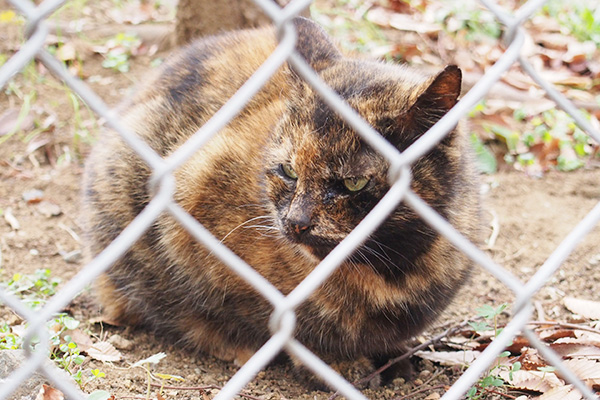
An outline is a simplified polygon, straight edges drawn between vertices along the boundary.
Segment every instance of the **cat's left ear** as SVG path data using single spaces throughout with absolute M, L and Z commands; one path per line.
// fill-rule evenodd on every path
M 409 124 L 421 129 L 422 133 L 427 130 L 440 119 L 457 103 L 461 90 L 462 74 L 460 69 L 454 65 L 449 65 L 434 78 L 424 92 L 420 94 L 416 101 L 411 107 L 407 115 Z
M 308 19 L 302 17 L 298 17 L 293 20 L 297 33 L 296 51 L 303 57 L 314 70 L 318 72 L 328 67 L 337 60 L 341 58 L 342 54 L 337 48 L 325 30 L 316 23 Z

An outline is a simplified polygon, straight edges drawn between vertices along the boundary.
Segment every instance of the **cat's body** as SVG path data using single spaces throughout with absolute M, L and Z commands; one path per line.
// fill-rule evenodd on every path
M 176 172 L 175 201 L 283 293 L 289 294 L 336 244 L 346 236 L 387 191 L 387 163 L 371 149 L 286 65 L 274 76 L 244 110 Z M 402 353 L 405 340 L 419 332 L 445 308 L 466 277 L 469 265 L 468 259 L 424 223 L 408 207 L 401 205 L 354 256 L 343 264 L 309 299 L 298 307 L 295 337 L 327 362 L 361 359 L 380 360 Z M 183 341 L 189 346 L 227 360 L 244 361 L 270 338 L 268 323 L 273 306 L 187 233 L 171 216 L 163 215 L 140 241 L 98 281 L 100 299 L 109 317 L 129 324 L 146 326 Z M 227 101 L 277 46 L 274 30 L 268 28 L 227 34 L 197 42 L 171 58 L 159 76 L 139 92 L 123 115 L 125 123 L 163 157 L 169 156 Z M 322 78 L 368 121 L 402 151 L 455 103 L 460 91 L 460 70 L 450 67 L 434 79 L 402 67 L 344 58 L 317 26 L 306 20 L 297 20 L 300 53 L 317 69 Z M 149 202 L 147 183 L 152 172 L 114 132 L 105 133 L 87 161 L 85 189 L 86 228 L 90 253 L 94 256 L 104 249 Z M 412 168 L 414 190 L 464 234 L 473 238 L 477 229 L 478 205 L 475 183 L 461 132 L 455 131 Z

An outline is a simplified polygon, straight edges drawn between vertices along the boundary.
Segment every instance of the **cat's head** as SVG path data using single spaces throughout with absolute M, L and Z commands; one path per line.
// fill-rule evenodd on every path
M 388 162 L 363 141 L 343 119 L 330 109 L 316 92 L 306 84 L 299 82 L 296 86 L 285 113 L 272 135 L 270 144 L 266 150 L 265 169 L 265 181 L 266 193 L 277 222 L 285 237 L 320 259 L 327 255 L 356 226 L 384 195 L 389 188 L 387 178 Z M 315 34 L 304 40 L 300 29 L 299 48 L 302 54 L 317 46 L 321 56 L 310 53 L 305 56 L 306 60 L 318 59 L 317 68 L 322 79 L 331 87 L 370 124 L 401 151 L 405 149 L 423 134 L 455 104 L 460 93 L 461 74 L 457 67 L 450 66 L 432 78 L 399 66 L 344 58 L 323 44 Z M 440 197 L 449 195 L 446 179 L 456 166 L 458 154 L 453 147 L 455 131 L 432 152 L 417 162 L 413 168 L 413 189 L 432 204 L 442 204 Z M 399 207 L 387 223 L 379 230 L 379 234 L 397 234 L 396 230 L 406 229 L 407 221 L 415 217 L 406 207 Z

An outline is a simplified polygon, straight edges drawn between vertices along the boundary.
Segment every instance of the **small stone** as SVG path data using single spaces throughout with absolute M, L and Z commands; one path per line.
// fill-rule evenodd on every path
M 32 189 L 23 193 L 23 199 L 29 204 L 33 204 L 41 202 L 44 196 L 44 192 L 40 190 L 36 189 Z
M 4 218 L 6 222 L 10 225 L 13 230 L 19 230 L 20 228 L 20 224 L 19 222 L 13 214 L 11 209 L 10 207 L 4 210 Z
M 419 374 L 419 378 L 423 380 L 425 380 L 431 376 L 431 371 L 427 370 L 422 370 Z
M 121 336 L 117 334 L 110 336 L 107 341 L 111 344 L 116 348 L 122 350 L 129 350 L 133 348 L 133 342 L 124 338 Z
M 59 252 L 62 256 L 64 261 L 71 264 L 79 263 L 82 260 L 83 256 L 81 250 L 73 250 L 75 251 L 67 252 Z
M 396 378 L 392 381 L 392 382 L 394 386 L 399 386 L 397 387 L 403 386 L 406 382 L 404 378 L 400 377 Z
M 48 201 L 44 200 L 45 201 L 41 201 L 37 206 L 37 209 L 41 214 L 47 218 L 58 216 L 62 214 L 62 211 L 58 205 Z
M 414 380 L 414 385 L 417 386 L 421 386 L 423 384 L 423 380 L 417 378 L 417 379 Z

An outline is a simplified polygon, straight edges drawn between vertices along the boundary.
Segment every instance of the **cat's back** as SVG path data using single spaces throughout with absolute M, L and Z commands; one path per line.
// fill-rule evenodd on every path
M 120 122 L 129 132 L 140 138 L 161 157 L 167 158 L 199 129 L 225 104 L 265 61 L 278 45 L 273 27 L 252 30 L 233 32 L 198 40 L 180 49 L 146 79 L 120 116 Z M 104 248 L 140 213 L 150 200 L 148 185 L 152 172 L 150 168 L 116 131 L 105 130 L 87 158 L 84 182 L 84 222 L 91 246 L 90 252 L 93 257 Z M 193 163 L 194 170 L 181 172 L 209 178 L 211 173 L 222 159 L 257 161 L 252 155 L 264 144 L 270 126 L 277 120 L 287 88 L 287 70 L 281 67 L 254 97 L 245 104 L 240 113 L 195 155 L 203 163 Z

